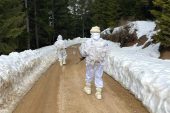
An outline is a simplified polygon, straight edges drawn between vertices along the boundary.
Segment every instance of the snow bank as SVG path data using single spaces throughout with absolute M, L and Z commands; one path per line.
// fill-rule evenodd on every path
M 57 60 L 56 51 L 56 49 L 54 45 L 53 45 L 34 50 L 27 50 L 20 53 L 16 52 L 13 52 L 7 56 L 5 55 L 1 55 L 0 58 L 0 113 L 12 113 L 12 112 L 19 101 L 29 90 L 42 74 L 44 72 Z M 75 39 L 66 41 L 67 47 L 71 46 L 72 45 L 80 43 L 86 40 L 86 39 L 77 38 Z
M 162 60 L 157 58 L 161 55 L 158 53 L 159 44 L 153 44 L 146 48 L 142 50 L 142 46 L 137 46 L 120 48 L 120 44 L 108 41 L 109 46 L 110 50 L 106 59 L 105 72 L 121 83 L 124 87 L 130 90 L 138 99 L 142 101 L 144 105 L 148 108 L 150 112 L 155 113 L 170 113 L 170 60 Z M 57 58 L 56 53 L 56 49 L 53 45 L 34 50 L 30 50 L 24 51 L 20 53 L 14 52 L 7 56 L 1 55 L 0 58 L 0 113 L 11 113 L 14 108 L 19 100 L 23 97 L 42 74 L 45 71 L 49 68 L 49 66 L 55 62 Z M 65 40 L 67 47 L 86 41 L 87 39 L 77 38 L 73 40 Z
M 68 39 L 70 40 L 66 40 L 67 46 L 68 47 L 72 45 L 74 45 L 79 44 L 84 42 L 89 38 L 82 38 L 78 37 L 72 40 Z
M 37 81 L 41 74 L 48 69 L 48 68 L 52 63 L 56 61 L 55 48 L 52 46 L 48 46 L 50 47 L 46 47 L 39 50 L 27 50 L 20 53 L 14 52 L 10 54 L 7 56 L 2 55 L 0 58 L 0 83 L 0 109 L 0 113 L 11 113 L 14 108 L 16 105 L 16 104 L 24 95 L 31 87 L 35 81 Z
M 132 92 L 136 97 L 137 98 L 142 101 L 143 104 L 147 107 L 150 112 L 155 113 L 170 113 L 170 64 L 170 60 L 164 60 L 158 59 L 159 55 L 158 49 L 159 45 L 159 44 L 154 45 L 150 45 L 148 48 L 142 49 L 139 47 L 130 47 L 120 48 L 119 45 L 111 42 L 109 42 L 109 43 L 111 50 L 108 55 L 106 59 L 105 72 L 108 74 L 120 83 L 126 88 Z

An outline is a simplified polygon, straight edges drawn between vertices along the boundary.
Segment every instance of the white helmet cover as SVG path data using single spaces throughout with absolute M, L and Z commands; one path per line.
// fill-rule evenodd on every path
M 60 35 L 59 34 L 57 40 L 62 40 L 62 36 Z

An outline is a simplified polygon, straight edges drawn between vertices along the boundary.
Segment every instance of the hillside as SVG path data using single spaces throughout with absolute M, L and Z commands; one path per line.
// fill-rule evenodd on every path
M 154 37 L 157 33 L 159 30 L 156 29 L 156 25 L 155 22 L 151 21 L 136 21 L 132 22 L 129 22 L 129 23 L 119 27 L 113 28 L 109 28 L 105 30 L 102 32 L 102 36 L 104 39 L 111 40 L 111 41 L 120 43 L 120 47 L 137 46 L 142 46 L 140 47 L 144 48 L 148 46 L 153 43 L 155 43 Z M 159 47 L 160 57 L 160 59 L 170 59 L 170 48 L 165 48 Z

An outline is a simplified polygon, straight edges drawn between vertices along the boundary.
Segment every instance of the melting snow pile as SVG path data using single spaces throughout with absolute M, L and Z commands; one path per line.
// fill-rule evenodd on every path
M 141 100 L 144 105 L 153 113 L 170 113 L 170 64 L 170 60 L 164 60 L 158 59 L 159 55 L 158 48 L 159 48 L 159 44 L 154 44 L 144 49 L 141 49 L 141 47 L 128 47 L 120 48 L 118 44 L 110 42 L 109 43 L 110 47 L 110 51 L 107 58 L 105 68 L 105 72 L 111 76 L 120 83 L 126 88 L 130 90 L 139 100 Z
M 1 55 L 0 58 L 0 113 L 12 113 L 12 112 L 16 105 L 19 101 L 28 91 L 38 79 L 42 74 L 44 72 L 57 60 L 56 52 L 56 48 L 52 45 L 35 50 L 27 50 L 20 53 L 16 52 L 13 52 L 7 56 L 5 55 Z M 66 43 L 67 47 L 85 41 L 86 39 L 77 38 L 73 40 L 66 40 Z
M 16 104 L 21 98 L 31 87 L 34 83 L 40 76 L 43 72 L 47 70 L 50 65 L 55 61 L 57 57 L 55 55 L 55 48 L 52 46 L 48 46 L 50 47 L 46 47 L 39 50 L 27 50 L 20 53 L 14 52 L 8 55 L 9 56 L 2 55 L 0 58 L 0 104 L 0 113 L 11 113 L 14 108 Z

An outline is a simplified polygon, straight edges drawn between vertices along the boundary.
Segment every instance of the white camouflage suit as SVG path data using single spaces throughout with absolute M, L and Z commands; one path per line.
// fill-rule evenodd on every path
M 60 35 L 59 35 L 56 42 L 54 43 L 56 44 L 54 44 L 57 49 L 57 53 L 58 59 L 60 63 L 61 67 L 63 64 L 66 64 L 67 53 L 66 52 L 66 46 L 64 40 L 62 40 L 62 36 Z
M 103 72 L 104 58 L 105 58 L 108 46 L 106 42 L 106 41 L 101 38 L 100 37 L 100 33 L 91 33 L 91 38 L 89 39 L 84 43 L 83 42 L 81 46 L 80 47 L 80 52 L 83 57 L 86 57 L 86 77 L 85 82 L 86 80 L 86 85 L 91 85 L 91 83 L 95 77 L 95 86 L 98 88 L 103 88 L 103 82 L 102 78 Z

